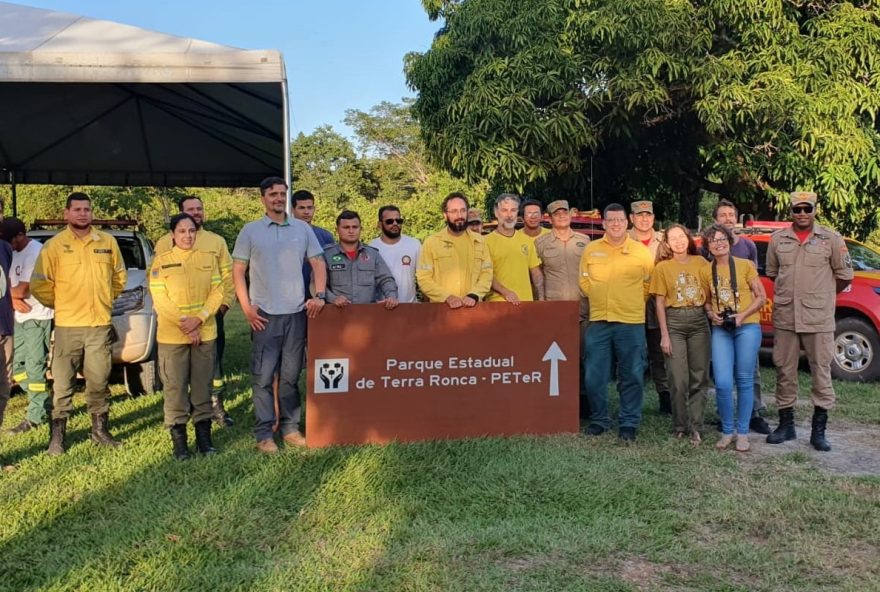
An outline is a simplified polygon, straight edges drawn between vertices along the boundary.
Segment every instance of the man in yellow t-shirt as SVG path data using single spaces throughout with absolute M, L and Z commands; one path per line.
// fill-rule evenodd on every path
M 611 375 L 613 358 L 617 360 L 619 394 L 620 398 L 619 436 L 622 441 L 634 441 L 640 423 L 643 400 L 644 372 L 646 365 L 645 306 L 654 261 L 647 247 L 627 236 L 627 216 L 622 205 L 614 203 L 606 207 L 603 214 L 605 236 L 588 244 L 583 253 L 580 266 L 580 288 L 590 303 L 590 323 L 585 338 L 586 366 L 585 379 L 590 407 L 590 424 L 587 431 L 588 435 L 600 435 L 610 428 L 607 387 Z
M 533 242 L 540 237 L 550 233 L 550 229 L 542 225 L 543 216 L 542 205 L 540 201 L 533 199 L 526 199 L 522 204 L 523 227 L 519 231 L 529 237 Z
M 469 205 L 466 197 L 461 192 L 452 192 L 443 200 L 442 207 L 445 216 L 446 228 L 426 238 L 419 254 L 416 278 L 420 290 L 430 302 L 444 302 L 452 309 L 475 306 L 490 291 L 493 269 L 483 236 L 468 230 L 467 219 Z
M 533 287 L 538 300 L 544 300 L 544 281 L 533 240 L 523 233 L 515 231 L 516 221 L 520 203 L 519 197 L 514 194 L 504 193 L 496 198 L 494 208 L 495 216 L 498 222 L 496 229 L 486 237 L 486 243 L 491 257 L 493 269 L 492 290 L 486 300 L 491 301 L 506 301 L 516 305 L 523 301 L 533 301 Z

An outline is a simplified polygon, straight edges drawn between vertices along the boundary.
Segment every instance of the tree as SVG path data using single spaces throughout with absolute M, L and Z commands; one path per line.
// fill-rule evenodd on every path
M 880 100 L 880 5 L 866 0 L 854 3 L 816 0 L 720 0 L 677 2 L 662 0 L 422 0 L 430 17 L 444 21 L 429 52 L 406 56 L 407 80 L 419 95 L 413 106 L 431 160 L 470 180 L 484 179 L 538 191 L 558 184 L 583 187 L 587 180 L 603 203 L 636 196 L 678 196 L 681 219 L 693 224 L 701 194 L 708 192 L 734 198 L 747 211 L 761 213 L 784 212 L 790 189 L 813 189 L 820 193 L 824 215 L 844 232 L 864 236 L 878 223 L 874 212 L 880 189 L 880 133 L 876 116 Z M 584 179 L 591 158 L 595 175 Z

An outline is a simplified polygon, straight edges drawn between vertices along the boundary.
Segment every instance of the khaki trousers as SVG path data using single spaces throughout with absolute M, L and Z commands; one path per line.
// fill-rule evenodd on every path
M 702 431 L 706 391 L 708 387 L 708 379 L 711 337 L 706 315 L 702 307 L 666 308 L 667 323 L 672 349 L 672 356 L 666 358 L 666 368 L 671 395 L 673 427 L 676 432 L 689 433 Z
M 54 383 L 52 419 L 68 418 L 73 408 L 73 396 L 77 373 L 80 369 L 85 379 L 85 397 L 89 414 L 102 414 L 109 411 L 108 399 L 110 394 L 108 386 L 109 375 L 111 368 L 111 325 L 97 327 L 56 327 L 52 371 Z
M 158 344 L 158 359 L 160 376 L 164 386 L 164 420 L 167 427 L 186 424 L 191 417 L 193 423 L 212 418 L 211 388 L 214 368 L 215 341 L 211 340 L 195 346 L 188 344 Z
M 776 328 L 775 332 L 773 354 L 773 360 L 777 370 L 776 401 L 778 409 L 793 408 L 798 398 L 798 369 L 800 350 L 804 350 L 808 359 L 812 378 L 811 399 L 814 406 L 830 409 L 834 407 L 836 399 L 831 380 L 831 365 L 834 353 L 834 332 L 808 333 L 800 333 Z

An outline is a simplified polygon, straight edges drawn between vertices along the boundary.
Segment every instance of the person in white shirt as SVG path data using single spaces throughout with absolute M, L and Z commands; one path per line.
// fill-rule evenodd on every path
M 382 258 L 389 267 L 398 287 L 398 302 L 403 303 L 413 303 L 417 301 L 415 273 L 421 245 L 417 239 L 402 234 L 402 228 L 405 221 L 398 207 L 393 205 L 387 205 L 380 208 L 378 214 L 379 237 L 371 241 L 369 245 L 379 251 Z
M 42 248 L 41 243 L 28 237 L 24 223 L 16 218 L 6 218 L 0 225 L 0 234 L 12 245 L 13 253 L 9 281 L 14 312 L 14 356 L 13 378 L 28 394 L 28 405 L 25 418 L 9 432 L 16 434 L 23 433 L 47 422 L 51 404 L 51 396 L 46 383 L 47 356 L 49 348 L 53 310 L 42 305 L 30 294 L 29 285 L 36 260 Z

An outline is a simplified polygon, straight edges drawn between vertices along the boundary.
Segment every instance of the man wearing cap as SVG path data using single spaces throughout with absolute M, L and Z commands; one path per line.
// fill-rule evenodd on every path
M 646 318 L 645 322 L 649 364 L 653 381 L 658 395 L 660 413 L 671 414 L 671 400 L 666 371 L 665 358 L 660 345 L 661 333 L 654 303 L 654 297 L 650 296 L 646 306 Z M 642 200 L 631 203 L 631 213 L 629 217 L 632 225 L 629 235 L 632 239 L 640 242 L 648 248 L 653 259 L 656 257 L 657 250 L 662 241 L 662 234 L 654 230 L 655 218 L 652 201 Z
M 481 210 L 475 208 L 469 208 L 467 216 L 467 226 L 470 231 L 478 234 L 482 234 L 483 226 Z
M 528 199 L 523 202 L 522 207 L 523 226 L 520 232 L 529 237 L 533 242 L 539 237 L 548 234 L 551 230 L 542 226 L 542 205 L 540 201 L 533 199 Z
M 810 442 L 817 451 L 829 451 L 831 447 L 825 436 L 827 413 L 835 404 L 830 368 L 834 353 L 834 341 L 836 294 L 847 288 L 853 279 L 852 262 L 843 238 L 838 233 L 815 223 L 817 196 L 812 192 L 795 192 L 790 194 L 792 225 L 773 233 L 769 244 L 766 261 L 766 274 L 775 281 L 773 321 L 775 335 L 773 357 L 777 372 L 776 400 L 779 416 L 779 425 L 767 438 L 768 443 L 779 444 L 796 438 L 794 423 L 794 407 L 797 401 L 799 352 L 803 348 L 809 361 L 812 384 L 811 397 L 814 409 Z
M 495 199 L 494 212 L 498 223 L 494 231 L 486 237 L 486 242 L 491 258 L 493 269 L 492 290 L 486 300 L 500 302 L 506 301 L 516 306 L 522 301 L 542 300 L 544 296 L 543 277 L 533 241 L 528 235 L 515 231 L 520 202 L 518 195 L 504 192 Z
M 617 359 L 618 388 L 620 399 L 619 438 L 624 441 L 634 441 L 641 418 L 646 357 L 645 326 L 645 307 L 653 265 L 653 258 L 648 248 L 628 236 L 626 212 L 622 205 L 614 203 L 607 206 L 603 213 L 604 237 L 587 244 L 581 259 L 579 284 L 582 292 L 589 300 L 590 322 L 585 338 L 586 378 L 590 410 L 589 435 L 600 435 L 610 428 L 607 387 L 612 371 L 612 360 Z
M 541 267 L 544 277 L 545 301 L 578 301 L 580 305 L 581 350 L 580 361 L 580 419 L 588 419 L 589 409 L 584 379 L 583 339 L 589 319 L 588 301 L 579 290 L 579 266 L 583 252 L 590 240 L 587 236 L 572 230 L 570 223 L 569 205 L 566 200 L 557 200 L 550 203 L 547 208 L 551 223 L 552 229 L 535 240 L 536 252 L 542 263 Z
M 402 228 L 405 222 L 398 207 L 394 205 L 381 206 L 378 212 L 378 223 L 380 235 L 369 243 L 370 247 L 377 249 L 384 261 L 389 267 L 397 285 L 399 303 L 417 303 L 417 294 L 415 282 L 415 269 L 421 247 L 421 243 L 416 239 L 402 233 Z
M 452 309 L 475 306 L 490 291 L 493 271 L 490 256 L 483 237 L 476 233 L 468 231 L 467 218 L 469 206 L 466 196 L 458 191 L 445 196 L 441 206 L 444 213 L 446 228 L 426 238 L 419 255 L 416 277 L 419 288 L 430 302 L 444 302 Z

